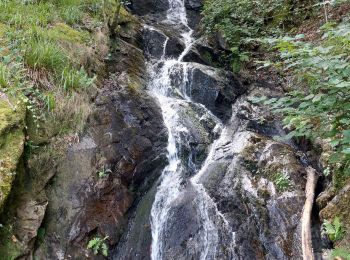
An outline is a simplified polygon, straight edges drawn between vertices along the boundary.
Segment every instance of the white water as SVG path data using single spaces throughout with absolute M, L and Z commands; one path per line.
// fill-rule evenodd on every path
M 163 47 L 163 54 L 161 60 L 153 63 L 149 65 L 149 72 L 152 78 L 149 89 L 152 93 L 159 101 L 162 111 L 165 124 L 168 130 L 168 156 L 169 164 L 163 171 L 161 178 L 161 182 L 157 190 L 151 212 L 152 239 L 151 256 L 151 260 L 161 260 L 164 256 L 163 248 L 165 228 L 169 217 L 169 213 L 173 202 L 177 199 L 184 189 L 182 185 L 183 173 L 186 167 L 195 168 L 190 156 L 186 165 L 180 160 L 178 152 L 178 148 L 181 143 L 181 135 L 188 133 L 189 130 L 182 124 L 178 114 L 177 108 L 182 105 L 188 103 L 193 103 L 190 96 L 186 90 L 190 87 L 189 80 L 189 72 L 188 65 L 182 61 L 184 56 L 188 53 L 195 41 L 192 29 L 188 26 L 185 7 L 184 0 L 169 0 L 170 6 L 167 15 L 167 22 L 180 30 L 185 46 L 183 53 L 177 58 L 167 60 L 165 51 L 168 38 L 166 40 Z M 223 214 L 219 212 L 215 203 L 207 193 L 200 181 L 201 176 L 211 162 L 215 154 L 217 140 L 212 146 L 207 158 L 202 167 L 190 181 L 196 192 L 196 201 L 202 224 L 203 236 L 198 246 L 201 252 L 200 257 L 201 260 L 210 259 L 215 259 L 218 245 L 220 240 L 219 227 L 224 227 L 225 231 L 232 234 L 232 241 L 231 245 L 225 245 L 229 248 L 234 245 L 234 234 L 229 230 L 229 226 Z M 182 82 L 174 94 L 174 89 L 170 77 L 174 73 L 183 73 L 182 77 Z M 207 109 L 207 115 L 213 118 L 218 123 L 216 129 L 221 129 L 221 122 Z M 203 105 L 196 104 L 198 107 Z

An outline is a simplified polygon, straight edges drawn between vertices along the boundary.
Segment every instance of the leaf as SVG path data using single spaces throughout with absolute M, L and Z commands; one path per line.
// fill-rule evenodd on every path
M 105 242 L 104 244 L 103 242 L 102 247 L 102 253 L 106 258 L 108 255 L 108 248 Z
M 314 98 L 316 96 L 314 94 L 310 94 L 303 99 L 305 100 L 309 100 Z
M 90 249 L 92 248 L 97 244 L 98 240 L 99 239 L 95 238 L 91 240 L 88 242 L 87 248 Z
M 342 82 L 340 83 L 335 85 L 335 87 L 340 88 L 345 88 L 350 87 L 350 82 Z
M 350 154 L 350 148 L 349 147 L 344 149 L 342 151 L 343 154 Z
M 320 101 L 323 96 L 324 96 L 324 95 L 320 93 L 315 96 L 314 97 L 312 100 L 312 102 L 316 102 Z

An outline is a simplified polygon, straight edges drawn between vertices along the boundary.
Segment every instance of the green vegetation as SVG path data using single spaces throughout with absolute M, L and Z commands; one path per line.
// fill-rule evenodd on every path
M 238 71 L 242 62 L 249 60 L 249 50 L 254 47 L 250 44 L 252 39 L 259 38 L 266 36 L 280 35 L 285 29 L 290 28 L 308 17 L 315 9 L 313 5 L 319 1 L 312 0 L 302 1 L 278 0 L 269 1 L 261 0 L 256 1 L 242 0 L 235 1 L 231 0 L 206 0 L 203 13 L 203 27 L 208 35 L 218 32 L 223 35 L 231 51 L 230 59 L 234 70 Z
M 339 217 L 335 217 L 332 223 L 327 220 L 325 220 L 323 224 L 324 231 L 328 236 L 331 241 L 334 242 L 342 239 L 344 235 L 344 231 L 345 232 L 342 224 L 340 221 Z
M 104 168 L 106 167 L 102 167 L 102 169 L 97 172 L 99 173 L 97 173 L 99 178 L 101 178 L 105 177 L 110 173 L 111 173 L 113 172 L 109 169 Z
M 96 237 L 92 239 L 88 242 L 87 248 L 90 249 L 92 249 L 94 254 L 96 255 L 100 253 L 102 253 L 103 256 L 107 257 L 108 255 L 108 248 L 106 243 L 105 242 L 108 238 L 108 236 L 106 236 L 106 237 L 102 239 L 103 238 Z
M 329 163 L 333 166 L 333 170 L 339 170 L 342 172 L 349 173 L 350 153 L 350 132 L 349 128 L 350 118 L 350 105 L 349 101 L 350 97 L 349 93 L 350 83 L 348 76 L 350 72 L 350 63 L 348 59 L 348 54 L 350 50 L 350 28 L 348 20 L 340 24 L 328 23 L 322 27 L 324 34 L 321 41 L 315 44 L 303 41 L 304 35 L 298 35 L 294 37 L 286 37 L 266 40 L 280 52 L 280 60 L 274 63 L 275 66 L 281 68 L 285 71 L 291 72 L 296 75 L 294 84 L 299 88 L 294 87 L 287 95 L 282 98 L 271 98 L 263 97 L 252 100 L 258 102 L 263 102 L 271 107 L 275 112 L 283 114 L 284 118 L 283 122 L 286 128 L 291 130 L 285 138 L 300 137 L 306 137 L 312 140 L 320 138 L 329 142 L 333 148 L 332 154 L 329 159 Z
M 68 116 L 61 118 L 61 107 L 67 107 L 75 93 L 85 96 L 86 89 L 94 85 L 96 81 L 96 76 L 88 73 L 84 68 L 92 65 L 86 61 L 86 57 L 93 59 L 93 54 L 89 48 L 95 44 L 94 32 L 103 29 L 113 18 L 119 2 L 114 0 L 86 0 L 32 0 L 28 1 L 16 0 L 7 1 L 0 1 L 0 92 L 16 98 L 21 102 L 25 104 L 35 122 L 35 127 L 39 129 L 39 123 L 45 125 L 47 120 L 64 119 L 63 125 L 72 125 L 71 120 L 76 121 L 81 114 L 80 110 L 70 112 Z M 79 124 L 73 124 L 72 131 L 75 126 L 81 129 Z M 70 107 L 78 109 L 79 105 Z
M 273 181 L 274 182 L 276 186 L 279 191 L 284 191 L 291 187 L 291 182 L 288 175 L 284 173 L 280 172 L 274 176 Z
M 289 132 L 285 138 L 304 137 L 313 141 L 320 139 L 325 143 L 329 143 L 333 148 L 328 159 L 327 173 L 341 172 L 350 174 L 350 131 L 348 126 L 350 122 L 350 98 L 349 94 L 350 84 L 349 76 L 350 70 L 350 63 L 348 56 L 350 49 L 350 25 L 349 18 L 345 18 L 340 22 L 331 21 L 327 10 L 333 6 L 339 5 L 347 1 L 338 1 L 326 2 L 327 6 L 324 10 L 324 3 L 317 1 L 293 1 L 283 0 L 265 1 L 261 0 L 257 1 L 206 0 L 203 15 L 203 27 L 208 35 L 219 33 L 223 36 L 231 52 L 228 58 L 231 60 L 233 70 L 239 70 L 242 64 L 258 49 L 266 54 L 264 57 L 272 57 L 272 60 L 264 61 L 259 68 L 265 68 L 273 65 L 280 75 L 285 77 L 292 76 L 293 80 L 284 88 L 290 90 L 283 98 L 275 98 L 261 97 L 252 99 L 253 102 L 262 102 L 266 105 L 270 106 L 273 111 L 284 116 L 283 124 Z M 317 41 L 306 40 L 303 34 L 293 35 L 293 29 L 319 11 L 324 22 L 320 30 L 322 34 Z
M 339 259 L 350 260 L 350 251 L 342 248 L 337 248 L 333 250 L 332 251 L 331 255 L 332 259 Z

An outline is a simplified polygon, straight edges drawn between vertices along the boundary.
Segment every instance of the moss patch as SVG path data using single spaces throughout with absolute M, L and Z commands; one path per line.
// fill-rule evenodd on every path
M 24 137 L 23 128 L 24 124 L 25 112 L 23 108 L 19 108 L 16 110 L 12 110 L 10 103 L 4 100 L 0 100 L 0 213 L 2 210 L 3 204 L 10 192 L 15 175 L 18 162 L 21 156 L 23 151 L 24 141 Z
M 85 30 L 84 32 L 76 30 L 66 24 L 62 23 L 57 23 L 51 28 L 47 31 L 47 36 L 51 39 L 57 41 L 66 41 L 72 43 L 81 43 L 88 42 L 90 37 L 88 33 Z

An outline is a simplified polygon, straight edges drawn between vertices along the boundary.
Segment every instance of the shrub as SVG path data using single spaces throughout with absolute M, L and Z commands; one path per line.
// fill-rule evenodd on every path
M 313 0 L 301 1 L 279 0 L 268 1 L 264 0 L 251 1 L 247 0 L 206 0 L 203 12 L 203 29 L 209 35 L 216 32 L 220 32 L 226 40 L 232 52 L 231 57 L 235 69 L 239 68 L 237 61 L 247 61 L 248 57 L 246 52 L 244 52 L 250 39 L 253 38 L 275 35 L 288 26 L 290 27 L 301 21 L 306 17 L 314 10 L 313 5 L 318 1 Z M 303 10 L 301 13 L 299 10 Z

